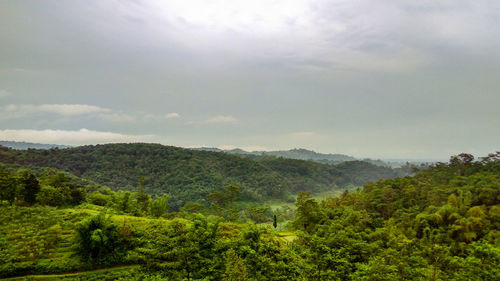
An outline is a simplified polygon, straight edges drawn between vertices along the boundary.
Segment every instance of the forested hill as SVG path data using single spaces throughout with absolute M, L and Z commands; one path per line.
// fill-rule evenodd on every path
M 226 185 L 235 184 L 242 189 L 242 200 L 254 200 L 259 201 L 271 198 L 279 198 L 286 199 L 300 191 L 307 190 L 319 192 L 337 187 L 345 187 L 349 185 L 361 185 L 384 178 L 391 178 L 401 175 L 398 171 L 388 168 L 380 167 L 364 162 L 347 162 L 338 167 L 307 161 L 270 157 L 256 161 L 224 153 L 205 151 L 198 151 L 157 144 L 111 144 L 79 147 L 64 149 L 36 150 L 15 150 L 4 147 L 0 148 L 0 163 L 57 168 L 110 187 L 116 190 L 136 190 L 139 177 L 144 176 L 147 191 L 155 195 L 166 193 L 171 195 L 171 206 L 176 208 L 188 201 L 204 200 L 207 194 Z

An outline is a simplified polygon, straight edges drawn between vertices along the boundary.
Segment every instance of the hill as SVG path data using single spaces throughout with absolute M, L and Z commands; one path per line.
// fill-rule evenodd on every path
M 226 150 L 210 147 L 202 147 L 198 148 L 192 148 L 190 149 L 201 151 L 206 151 L 223 152 L 244 157 L 250 157 L 254 159 L 257 157 L 270 156 L 281 157 L 290 159 L 294 159 L 312 161 L 320 163 L 336 165 L 340 163 L 352 161 L 361 161 L 370 163 L 374 165 L 383 167 L 400 168 L 408 164 L 415 166 L 427 167 L 433 163 L 438 162 L 434 160 L 386 159 L 383 160 L 366 158 L 360 159 L 350 156 L 342 154 L 330 154 L 320 153 L 310 150 L 301 148 L 288 150 L 272 151 L 248 151 L 238 148 Z
M 342 154 L 330 154 L 318 153 L 314 151 L 305 149 L 291 149 L 293 150 L 281 151 L 275 151 L 265 152 L 265 154 L 272 155 L 280 157 L 295 159 L 306 160 L 322 161 L 333 162 L 339 162 L 352 161 L 357 160 L 356 158 Z
M 287 158 L 291 159 L 306 160 L 316 161 L 317 162 L 330 164 L 343 162 L 348 161 L 353 161 L 357 160 L 356 158 L 342 154 L 330 154 L 318 153 L 314 151 L 301 148 L 297 149 L 274 151 L 254 151 L 250 152 L 238 148 L 229 150 L 224 150 L 216 148 L 203 147 L 201 148 L 194 148 L 194 150 L 208 151 L 225 152 L 230 154 L 243 155 L 266 156 L 273 156 Z
M 14 164 L 56 168 L 110 187 L 115 190 L 136 190 L 139 177 L 144 176 L 146 184 L 146 191 L 154 195 L 168 194 L 172 195 L 171 206 L 176 209 L 188 201 L 203 201 L 209 193 L 226 185 L 235 184 L 241 188 L 243 200 L 258 201 L 273 198 L 286 199 L 300 191 L 308 190 L 318 192 L 355 185 L 361 185 L 384 178 L 392 178 L 398 176 L 401 172 L 388 168 L 383 168 L 367 163 L 361 165 L 356 162 L 346 164 L 340 167 L 308 161 L 270 157 L 254 160 L 225 153 L 206 151 L 200 151 L 156 144 L 135 143 L 137 144 L 111 144 L 79 147 L 64 149 L 36 150 L 16 150 L 5 148 L 0 149 L 0 163 Z
M 29 149 L 42 149 L 63 148 L 68 148 L 72 146 L 53 144 L 49 144 L 33 143 L 27 142 L 7 141 L 0 141 L 0 146 L 8 147 L 14 149 L 24 150 Z

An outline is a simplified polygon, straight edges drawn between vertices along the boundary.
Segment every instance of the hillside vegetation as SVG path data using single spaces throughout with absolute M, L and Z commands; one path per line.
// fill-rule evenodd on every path
M 199 151 L 155 144 L 108 144 L 106 145 L 86 146 L 64 149 L 36 150 L 16 150 L 4 148 L 0 149 L 0 163 L 44 167 L 53 167 L 96 182 L 116 190 L 137 190 L 139 177 L 144 177 L 147 192 L 154 195 L 161 195 L 165 193 L 171 195 L 171 207 L 178 208 L 188 201 L 199 201 L 203 204 L 207 195 L 220 187 L 232 184 L 240 187 L 242 200 L 261 201 L 272 198 L 288 199 L 298 192 L 308 190 L 319 192 L 336 188 L 344 188 L 350 185 L 358 186 L 384 178 L 391 178 L 406 174 L 410 171 L 394 170 L 390 168 L 380 167 L 364 162 L 347 162 L 337 167 L 308 161 L 270 157 L 258 158 L 254 160 L 218 152 Z
M 209 207 L 189 202 L 178 212 L 168 212 L 168 197 L 151 198 L 142 192 L 93 192 L 87 195 L 74 196 L 85 187 L 77 187 L 68 176 L 50 169 L 35 177 L 27 167 L 0 167 L 0 277 L 12 277 L 16 280 L 250 280 L 461 280 L 500 280 L 500 152 L 475 161 L 472 155 L 462 154 L 451 158 L 449 164 L 439 163 L 411 177 L 380 180 L 354 192 L 345 191 L 341 196 L 317 201 L 307 192 L 299 193 L 295 210 L 277 210 L 261 224 L 256 224 L 265 206 L 250 206 L 244 209 L 237 205 L 239 189 L 234 185 L 221 188 L 208 195 Z M 46 199 L 54 197 L 68 199 L 52 201 Z

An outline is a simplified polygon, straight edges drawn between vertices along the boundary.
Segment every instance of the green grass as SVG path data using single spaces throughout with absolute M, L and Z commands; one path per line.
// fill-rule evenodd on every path
M 274 211 L 284 206 L 286 206 L 292 209 L 294 209 L 296 208 L 295 203 L 291 203 L 283 201 L 274 200 L 272 201 L 265 202 L 268 204 L 272 211 Z
M 73 244 L 75 224 L 79 222 L 84 218 L 96 212 L 89 210 L 67 209 L 59 209 L 52 207 L 8 207 L 2 206 L 0 210 L 0 277 L 19 275 L 36 272 L 44 273 L 76 270 L 85 266 L 74 256 Z
M 71 272 L 92 269 L 89 265 L 82 263 L 76 254 L 73 246 L 76 226 L 80 221 L 101 211 L 98 206 L 91 207 L 91 209 L 81 208 L 90 206 L 80 206 L 76 208 L 60 208 L 41 206 L 26 207 L 12 206 L 0 206 L 0 277 L 19 276 L 30 274 L 43 274 L 63 272 Z M 112 215 L 111 219 L 120 227 L 127 226 L 136 229 L 146 229 L 148 225 L 155 225 L 154 221 L 159 220 L 143 217 L 138 217 L 122 215 Z
M 340 189 L 334 189 L 336 190 L 331 190 L 318 193 L 314 193 L 311 197 L 319 201 L 322 200 L 323 200 L 329 197 L 339 197 L 345 191 Z
M 284 241 L 282 242 L 288 242 L 286 243 L 293 242 L 296 238 L 297 240 L 297 235 L 293 232 L 279 232 L 278 237 L 279 235 L 280 240 Z
M 345 189 L 333 189 L 331 190 L 314 193 L 310 196 L 313 198 L 319 201 L 323 200 L 329 197 L 338 197 L 342 195 L 345 191 Z M 295 203 L 288 202 L 281 200 L 269 200 L 265 203 L 274 211 L 284 206 L 286 206 L 292 209 L 296 209 L 296 207 Z M 355 187 L 348 191 L 354 190 L 358 187 Z M 294 195 L 295 199 L 298 195 Z

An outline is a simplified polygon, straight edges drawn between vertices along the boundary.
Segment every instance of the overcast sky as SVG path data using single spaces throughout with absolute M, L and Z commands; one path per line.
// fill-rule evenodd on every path
M 468 152 L 481 156 L 500 149 L 500 1 L 494 0 L 334 0 L 330 1 L 258 0 L 218 0 L 120 1 L 116 0 L 44 1 L 2 0 L 0 4 L 0 139 L 73 145 L 112 142 L 156 142 L 184 147 L 205 146 L 228 148 L 239 147 L 249 150 L 264 150 L 306 148 L 322 152 L 347 154 L 359 157 L 428 159 L 446 159 L 453 154 Z

